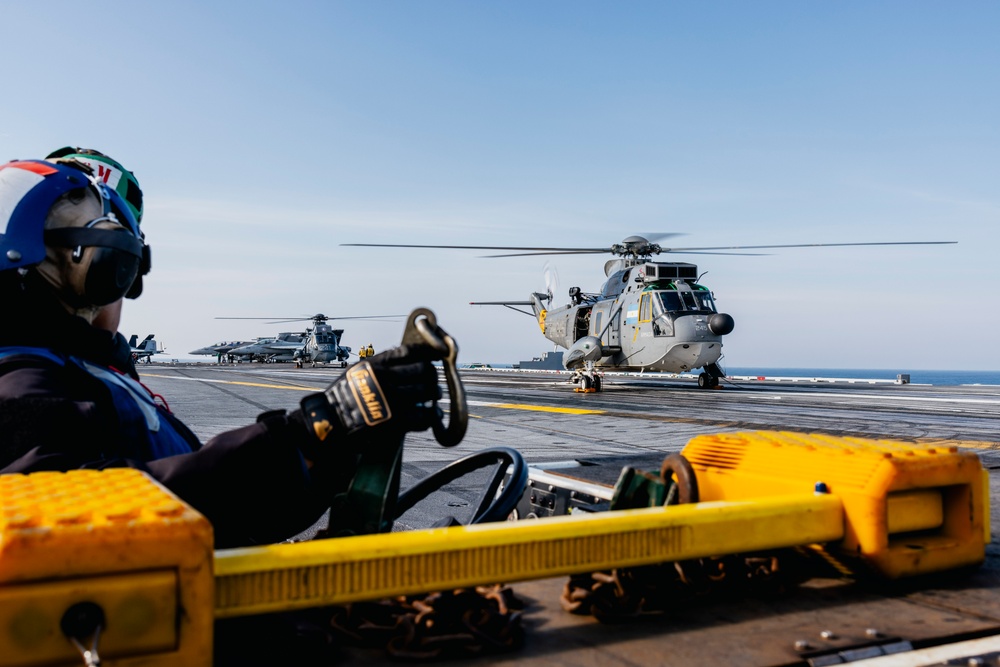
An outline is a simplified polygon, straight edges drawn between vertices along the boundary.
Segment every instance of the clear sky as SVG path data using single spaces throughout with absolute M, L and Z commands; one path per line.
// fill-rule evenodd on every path
M 274 335 L 290 326 L 214 318 L 391 315 L 428 305 L 460 345 L 460 362 L 512 363 L 553 349 L 531 319 L 505 309 L 468 306 L 471 300 L 523 299 L 544 287 L 545 258 L 483 259 L 474 251 L 374 250 L 339 246 L 351 242 L 607 247 L 635 233 L 678 232 L 675 246 L 950 240 L 958 245 L 783 250 L 759 257 L 672 255 L 669 259 L 694 262 L 737 327 L 727 340 L 723 365 L 911 369 L 1000 369 L 1000 2 L 653 2 L 525 1 L 47 2 L 0 1 L 0 39 L 8 58 L 0 76 L 0 144 L 4 159 L 40 157 L 65 144 L 101 149 L 134 170 L 146 194 L 145 229 L 154 257 L 144 296 L 125 305 L 123 333 L 155 333 L 172 357 L 219 340 Z M 558 304 L 570 285 L 597 292 L 604 279 L 602 255 L 550 258 L 559 275 Z M 344 345 L 384 348 L 399 342 L 402 322 L 344 321 Z

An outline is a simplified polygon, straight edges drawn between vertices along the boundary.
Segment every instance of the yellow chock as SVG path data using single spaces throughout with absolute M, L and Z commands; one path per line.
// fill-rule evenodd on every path
M 81 663 L 81 652 L 61 630 L 65 618 L 77 608 L 97 609 L 103 622 L 95 646 L 104 667 L 145 667 L 211 664 L 214 585 L 212 528 L 207 520 L 138 470 L 121 469 L 45 472 L 0 476 L 0 656 L 5 667 Z M 89 648 L 91 639 L 81 636 L 80 643 Z
M 742 500 L 815 491 L 835 495 L 843 502 L 845 518 L 844 538 L 835 544 L 834 557 L 849 559 L 888 578 L 916 575 L 982 563 L 990 539 L 987 478 L 977 455 L 946 444 L 925 445 L 899 440 L 883 440 L 785 432 L 760 431 L 696 436 L 682 451 L 696 472 L 701 501 Z

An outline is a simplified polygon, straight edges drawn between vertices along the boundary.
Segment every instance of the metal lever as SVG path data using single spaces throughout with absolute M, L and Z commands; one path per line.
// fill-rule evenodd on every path
M 446 447 L 456 446 L 463 438 L 468 425 L 468 407 L 464 388 L 459 377 L 456 363 L 458 347 L 453 338 L 437 325 L 435 313 L 426 308 L 417 308 L 410 313 L 403 333 L 402 345 L 428 345 L 443 355 L 442 362 L 447 383 L 450 402 L 448 425 L 444 425 L 440 409 L 433 425 L 433 433 L 438 443 Z
M 102 607 L 92 602 L 87 601 L 74 604 L 68 608 L 61 619 L 60 626 L 63 633 L 80 653 L 86 667 L 98 667 L 102 664 L 97 649 L 101 630 L 105 623 L 105 617 Z M 91 647 L 87 648 L 83 644 L 89 639 Z

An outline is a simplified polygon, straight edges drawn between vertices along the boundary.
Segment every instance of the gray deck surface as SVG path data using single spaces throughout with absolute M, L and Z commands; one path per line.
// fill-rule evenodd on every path
M 449 461 L 487 446 L 515 446 L 532 465 L 577 460 L 617 462 L 639 456 L 646 462 L 680 450 L 694 435 L 727 431 L 788 430 L 912 440 L 947 439 L 976 452 L 990 473 L 992 515 L 1000 517 L 1000 386 L 935 387 L 918 385 L 729 382 L 720 390 L 700 390 L 689 381 L 608 375 L 603 393 L 576 394 L 559 374 L 464 371 L 471 416 L 466 440 L 452 450 L 438 446 L 429 432 L 409 435 L 405 448 L 403 487 Z M 805 664 L 793 645 L 800 640 L 821 648 L 863 641 L 868 628 L 922 647 L 958 638 L 1000 633 L 1000 550 L 994 530 L 985 565 L 972 572 L 885 587 L 836 579 L 815 579 L 782 595 L 733 599 L 704 598 L 686 601 L 666 613 L 644 617 L 623 625 L 602 625 L 591 618 L 570 615 L 558 607 L 563 579 L 513 584 L 514 591 L 529 603 L 524 619 L 527 630 L 526 647 L 516 653 L 449 664 L 590 665 L 772 665 Z M 217 433 L 251 423 L 263 409 L 294 408 L 306 393 L 323 388 L 343 371 L 331 368 L 295 369 L 288 365 L 153 365 L 140 368 L 144 384 L 166 397 L 173 411 L 206 440 Z M 443 513 L 459 515 L 475 497 L 477 480 L 430 497 L 423 507 L 404 516 L 405 527 L 422 527 Z M 347 650 L 336 664 L 381 664 L 388 660 L 381 652 Z M 564 409 L 598 410 L 601 414 L 575 414 Z M 823 630 L 834 632 L 835 640 L 820 639 Z

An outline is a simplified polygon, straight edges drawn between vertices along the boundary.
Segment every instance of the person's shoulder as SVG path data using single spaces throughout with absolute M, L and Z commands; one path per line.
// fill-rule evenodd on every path
M 65 394 L 74 382 L 72 378 L 76 375 L 70 367 L 66 356 L 44 348 L 22 348 L 0 347 L 0 399 L 21 398 L 27 396 L 56 396 Z
M 25 346 L 0 346 L 0 367 L 9 370 L 20 367 L 45 366 L 54 366 L 61 367 L 66 364 L 67 356 L 48 348 Z

